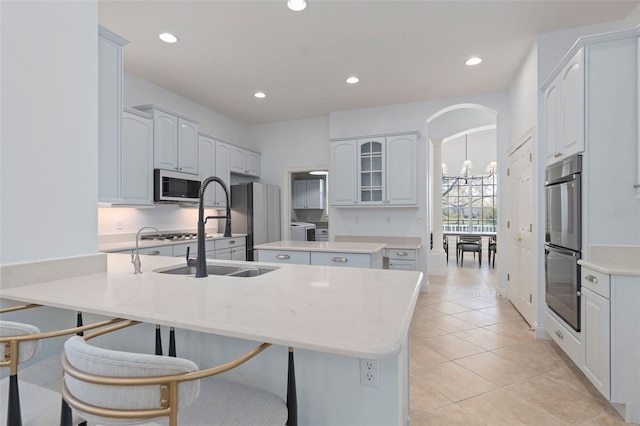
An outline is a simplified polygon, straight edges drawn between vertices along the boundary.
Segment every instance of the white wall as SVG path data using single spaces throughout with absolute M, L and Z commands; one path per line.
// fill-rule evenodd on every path
M 490 162 L 497 162 L 497 133 L 496 129 L 491 129 L 478 132 L 470 133 L 466 139 L 467 150 L 465 155 L 465 136 L 460 136 L 456 138 L 448 140 L 442 145 L 442 161 L 447 165 L 448 171 L 447 176 L 455 176 L 459 175 L 463 164 L 466 159 L 470 160 L 473 165 L 470 171 L 470 175 L 482 175 L 486 174 L 485 169 Z
M 626 19 L 625 17 L 624 23 L 625 27 L 629 28 L 636 27 L 640 25 L 640 4 L 637 5 L 627 17 Z
M 151 226 L 163 231 L 180 231 L 195 230 L 197 225 L 198 216 L 198 212 L 197 208 L 185 208 L 174 205 L 157 204 L 153 209 L 123 208 L 100 208 L 98 212 L 99 217 L 98 226 L 98 235 L 125 233 L 136 233 L 141 228 L 147 226 Z M 212 230 L 217 227 L 216 220 L 207 222 L 207 229 Z M 207 214 L 213 215 L 212 210 Z
M 2 196 L 0 210 L 0 264 L 79 256 L 96 253 L 97 245 L 98 128 L 97 123 L 98 50 L 97 45 L 98 10 L 97 2 L 4 2 L 0 3 L 1 13 L 1 141 L 0 192 Z

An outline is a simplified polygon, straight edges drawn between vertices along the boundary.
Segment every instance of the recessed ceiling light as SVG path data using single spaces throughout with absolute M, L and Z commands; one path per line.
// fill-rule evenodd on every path
M 266 96 L 266 94 L 262 92 L 257 92 L 253 95 L 257 98 L 265 98 Z
M 315 171 L 310 171 L 309 174 L 312 175 L 328 175 L 328 171 L 321 170 L 317 170 Z
M 350 76 L 352 77 L 347 78 L 346 82 L 350 84 L 354 84 L 359 82 L 359 78 L 355 76 Z
M 287 5 L 290 10 L 295 11 L 303 11 L 306 7 L 307 5 L 305 0 L 288 0 Z
M 159 33 L 159 38 L 163 41 L 167 43 L 176 43 L 178 39 L 177 38 L 177 37 L 170 33 L 161 33 L 160 35 Z
M 479 64 L 483 61 L 482 60 L 480 57 L 471 57 L 465 62 L 467 66 L 468 65 L 471 66 Z

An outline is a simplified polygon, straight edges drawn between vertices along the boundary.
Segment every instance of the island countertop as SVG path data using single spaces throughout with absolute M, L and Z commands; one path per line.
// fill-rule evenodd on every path
M 383 243 L 346 242 L 331 242 L 309 241 L 300 241 L 285 240 L 270 243 L 255 245 L 253 249 L 260 250 L 278 250 L 301 251 L 326 252 L 359 253 L 371 254 L 380 251 L 387 246 Z
M 361 358 L 384 359 L 398 355 L 406 338 L 423 277 L 421 272 L 297 265 L 280 265 L 257 262 L 238 262 L 217 260 L 209 263 L 241 266 L 278 268 L 263 275 L 252 277 L 211 276 L 204 278 L 156 273 L 154 269 L 185 264 L 180 259 L 155 256 L 141 256 L 143 274 L 134 275 L 129 255 L 108 254 L 107 272 L 79 276 L 0 290 L 0 298 L 141 321 L 232 337 Z

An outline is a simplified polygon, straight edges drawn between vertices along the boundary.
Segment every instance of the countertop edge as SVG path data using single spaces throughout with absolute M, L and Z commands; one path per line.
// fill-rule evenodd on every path
M 595 261 L 578 260 L 578 264 L 585 267 L 589 268 L 601 273 L 613 275 L 635 276 L 640 277 L 640 269 L 634 268 L 630 265 L 619 265 L 605 262 Z

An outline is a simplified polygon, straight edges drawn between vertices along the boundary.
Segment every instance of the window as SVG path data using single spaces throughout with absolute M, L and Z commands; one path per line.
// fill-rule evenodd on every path
M 451 177 L 443 176 L 442 181 L 443 205 L 443 231 L 448 232 L 497 232 L 497 187 L 496 176 L 492 174 L 488 176 L 473 176 L 468 178 L 460 177 Z

